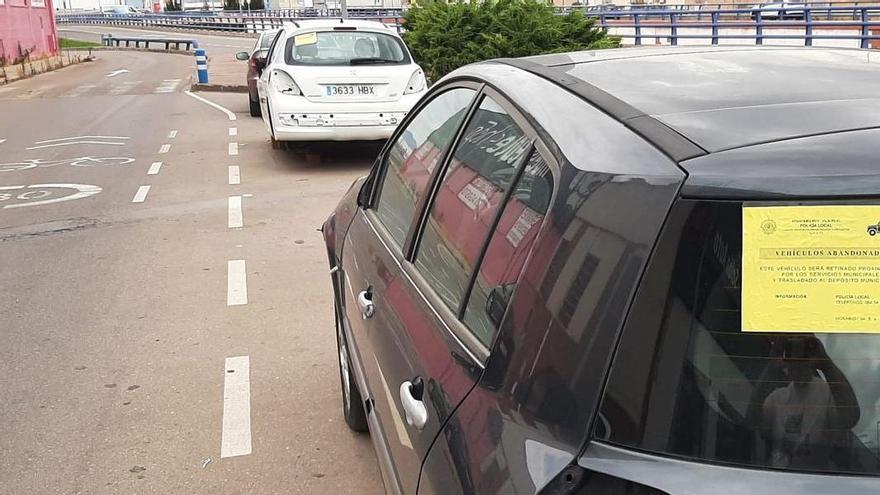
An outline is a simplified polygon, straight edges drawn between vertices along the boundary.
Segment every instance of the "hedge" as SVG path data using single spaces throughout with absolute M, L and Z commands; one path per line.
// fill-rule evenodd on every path
M 504 57 L 518 57 L 549 53 L 555 53 L 620 46 L 620 39 L 607 35 L 606 31 L 595 26 L 594 21 L 578 10 L 565 15 L 557 15 L 549 3 L 537 0 L 495 0 L 456 2 L 440 0 L 421 0 L 406 12 L 404 38 L 415 58 L 432 81 L 461 66 L 482 60 Z

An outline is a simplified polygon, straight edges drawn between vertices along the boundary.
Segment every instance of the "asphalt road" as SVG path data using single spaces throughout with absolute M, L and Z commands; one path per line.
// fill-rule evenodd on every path
M 192 71 L 191 57 L 139 52 L 98 52 L 98 60 L 0 88 L 0 264 L 3 268 L 0 294 L 0 493 L 381 493 L 382 487 L 369 437 L 349 433 L 342 418 L 329 280 L 319 227 L 354 178 L 366 172 L 376 146 L 336 146 L 322 150 L 322 163 L 309 165 L 300 154 L 271 150 L 262 121 L 248 117 L 245 94 L 198 94 L 234 112 L 235 118 L 184 93 Z M 240 184 L 230 184 L 230 166 L 239 167 Z

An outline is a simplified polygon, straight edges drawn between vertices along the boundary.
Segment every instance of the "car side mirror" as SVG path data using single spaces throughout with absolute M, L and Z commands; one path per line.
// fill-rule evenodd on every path
M 259 56 L 255 58 L 255 68 L 258 74 L 262 75 L 263 70 L 266 68 L 267 64 L 267 60 L 265 56 Z
M 360 190 L 357 197 L 357 205 L 361 208 L 365 210 L 369 203 L 372 182 L 370 177 L 368 177 L 361 186 Z
M 489 293 L 486 304 L 486 312 L 489 318 L 494 324 L 496 328 L 500 327 L 501 322 L 510 300 L 515 284 L 508 284 L 493 288 Z
M 235 54 L 236 61 L 237 60 L 242 61 L 246 61 L 250 58 L 250 54 L 246 51 L 242 51 Z

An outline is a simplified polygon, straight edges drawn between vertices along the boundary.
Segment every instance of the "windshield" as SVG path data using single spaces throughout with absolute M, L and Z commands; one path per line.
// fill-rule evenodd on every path
M 784 249 L 761 249 L 757 262 L 751 257 L 753 242 L 772 242 L 773 236 L 804 234 L 807 243 L 824 232 L 843 232 L 831 208 L 824 206 L 825 220 L 811 220 L 792 228 L 770 218 L 752 230 L 751 216 L 747 216 L 746 255 L 743 259 L 745 205 L 737 202 L 681 201 L 673 210 L 627 320 L 603 401 L 597 436 L 614 443 L 688 458 L 779 469 L 834 473 L 880 474 L 880 340 L 877 290 L 880 285 L 880 259 L 875 248 L 849 250 L 865 254 L 860 260 L 835 258 L 842 250 L 786 245 Z M 854 242 L 873 243 L 869 222 L 874 210 L 869 209 L 851 232 Z M 835 253 L 820 263 L 807 259 L 803 253 L 824 250 Z M 755 295 L 770 285 L 784 288 L 776 296 Z M 822 297 L 803 305 L 799 301 L 818 293 L 829 295 L 827 308 Z M 773 284 L 749 285 L 752 277 L 772 278 Z M 802 330 L 820 320 L 823 330 Z M 795 253 L 791 259 L 774 258 L 775 254 Z M 743 281 L 750 287 L 743 297 Z
M 392 64 L 409 64 L 409 57 L 400 39 L 394 36 L 380 33 L 350 30 L 352 31 L 335 31 L 315 32 L 300 34 L 290 37 L 287 42 L 285 58 L 287 63 L 293 65 L 348 65 L 369 64 L 373 65 Z

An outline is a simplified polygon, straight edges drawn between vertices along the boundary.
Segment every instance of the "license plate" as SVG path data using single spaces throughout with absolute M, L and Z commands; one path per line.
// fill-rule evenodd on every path
M 371 85 L 325 85 L 326 96 L 376 96 L 375 87 Z

